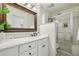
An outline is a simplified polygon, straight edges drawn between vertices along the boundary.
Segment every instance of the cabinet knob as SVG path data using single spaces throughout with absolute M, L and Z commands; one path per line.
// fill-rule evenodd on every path
M 31 45 L 28 46 L 31 48 Z
M 28 54 L 31 55 L 31 53 Z
M 41 46 L 43 47 L 47 46 L 45 45 Z

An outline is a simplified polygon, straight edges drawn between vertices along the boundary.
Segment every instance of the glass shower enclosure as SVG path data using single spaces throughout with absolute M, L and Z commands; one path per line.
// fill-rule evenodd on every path
M 57 22 L 56 21 L 57 25 L 57 42 L 56 42 L 59 46 L 57 49 L 57 55 L 60 56 L 66 56 L 79 55 L 78 49 L 77 45 L 78 47 L 77 33 L 78 29 L 79 25 L 78 27 L 79 23 L 79 13 L 77 12 L 68 12 L 70 13 L 66 13 L 56 16 L 55 18 Z

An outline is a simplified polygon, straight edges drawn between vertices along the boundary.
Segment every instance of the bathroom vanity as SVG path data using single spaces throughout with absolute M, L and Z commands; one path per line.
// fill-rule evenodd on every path
M 31 37 L 32 35 L 29 37 L 25 37 L 21 38 L 21 37 L 14 39 L 13 39 L 0 43 L 0 56 L 48 56 L 48 35 L 42 35 L 38 36 L 34 35 L 35 36 Z M 2 16 L 4 17 L 0 18 L 1 19 L 4 21 L 0 23 L 4 23 L 5 24 L 4 27 L 4 31 L 5 33 L 8 32 L 6 33 L 11 32 L 11 33 L 18 32 L 34 32 L 36 35 L 37 33 L 36 34 L 37 30 L 37 13 L 30 10 L 16 3 L 3 3 L 2 6 L 2 8 L 8 8 L 9 11 L 11 11 L 7 14 L 3 14 Z
M 16 39 L 5 42 L 4 42 L 0 44 L 0 56 L 48 56 L 48 35 L 40 35 L 42 36 L 32 37 L 18 38 Z

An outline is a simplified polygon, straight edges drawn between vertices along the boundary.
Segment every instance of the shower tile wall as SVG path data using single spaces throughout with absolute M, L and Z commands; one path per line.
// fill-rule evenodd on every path
M 79 56 L 79 45 L 72 45 L 72 55 L 75 56 Z
M 77 56 L 79 56 L 79 40 L 77 40 L 77 34 L 79 27 L 79 11 L 75 12 L 73 12 L 73 25 L 74 23 L 73 28 L 74 26 L 73 31 L 73 41 L 72 44 L 73 42 L 72 49 L 72 55 Z
M 76 44 L 77 46 L 78 42 L 77 37 L 77 33 L 79 26 L 79 12 L 73 12 L 73 17 L 74 21 L 73 19 L 74 23 L 73 22 L 74 26 L 73 24 L 74 29 L 73 27 L 73 34 L 74 32 L 73 37 L 73 44 Z

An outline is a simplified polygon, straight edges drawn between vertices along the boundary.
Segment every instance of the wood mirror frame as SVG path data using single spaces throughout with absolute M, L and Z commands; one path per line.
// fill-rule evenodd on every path
M 4 14 L 0 14 L 0 23 L 4 23 L 5 17 L 5 15 Z M 5 4 L 1 3 L 0 2 L 0 7 L 1 9 L 5 7 Z
M 3 3 L 3 9 L 4 7 L 5 9 L 7 4 L 11 6 L 21 10 L 34 15 L 34 28 L 8 28 L 3 31 L 6 32 L 33 32 L 37 31 L 37 13 L 30 10 L 16 3 Z M 6 22 L 7 18 L 7 17 L 4 13 L 3 18 L 4 22 Z

